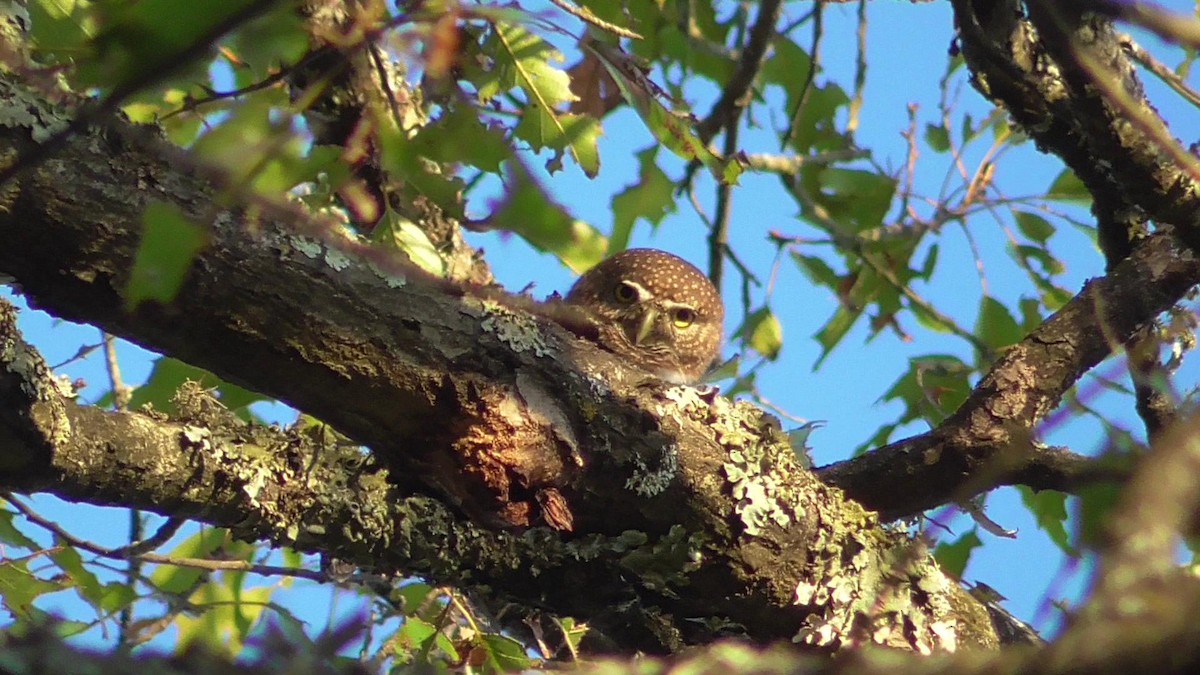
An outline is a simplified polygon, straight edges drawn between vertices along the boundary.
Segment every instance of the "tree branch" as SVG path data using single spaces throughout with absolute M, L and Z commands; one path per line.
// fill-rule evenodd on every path
M 890 445 L 854 459 L 839 462 L 817 470 L 821 479 L 846 491 L 848 495 L 889 518 L 912 515 L 952 500 L 961 500 L 1023 477 L 1047 476 L 1037 468 L 1045 463 L 1046 453 L 1033 450 L 1031 433 L 1081 375 L 1102 361 L 1139 328 L 1173 305 L 1200 280 L 1200 266 L 1192 255 L 1179 251 L 1166 234 L 1148 238 L 1107 276 L 1089 282 L 1080 293 L 1021 342 L 1008 349 L 976 387 L 966 402 L 937 429 Z M 1063 480 L 1063 486 L 1078 485 L 1072 480 Z
M 791 637 L 822 651 L 861 641 L 924 650 L 995 642 L 986 614 L 902 535 L 884 533 L 872 517 L 800 468 L 779 427 L 755 409 L 685 387 L 669 388 L 525 310 L 520 299 L 430 278 L 379 253 L 326 234 L 296 213 L 255 203 L 254 216 L 226 208 L 175 153 L 116 123 L 80 138 L 9 187 L 0 206 L 0 271 L 16 278 L 30 301 L 64 318 L 92 323 L 299 407 L 372 449 L 371 459 L 312 483 L 304 472 L 312 460 L 302 449 L 261 439 L 240 441 L 244 448 L 271 448 L 243 465 L 237 450 L 182 428 L 149 426 L 136 417 L 65 405 L 66 424 L 52 424 L 26 441 L 36 458 L 0 477 L 0 483 L 18 491 L 45 489 L 75 499 L 127 505 L 229 525 L 244 539 L 264 538 L 449 583 L 481 584 L 525 607 L 581 617 L 621 648 L 666 652 L 735 629 L 761 640 Z M 172 203 L 205 229 L 208 239 L 172 303 L 127 310 L 123 296 L 139 240 L 142 212 L 151 200 Z M 0 153 L 29 142 L 31 124 L 68 115 L 0 76 L 0 95 L 25 114 L 1 121 Z M 586 587 L 589 593 L 545 595 L 545 587 Z M 128 433 L 135 450 L 109 450 Z M 111 423 L 122 426 L 120 434 L 102 434 Z M 217 440 L 235 431 L 213 427 Z

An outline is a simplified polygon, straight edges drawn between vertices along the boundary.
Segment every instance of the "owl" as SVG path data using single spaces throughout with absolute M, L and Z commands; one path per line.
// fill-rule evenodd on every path
M 724 308 L 719 292 L 701 271 L 680 257 L 655 249 L 630 249 L 603 261 L 580 277 L 565 297 L 567 303 L 586 310 L 597 322 L 599 344 L 607 350 L 627 359 L 629 363 L 662 379 L 675 384 L 693 383 L 703 375 L 717 357 L 721 348 Z

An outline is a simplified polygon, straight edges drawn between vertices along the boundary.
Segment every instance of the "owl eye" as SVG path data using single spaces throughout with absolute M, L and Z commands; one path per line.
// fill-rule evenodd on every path
M 638 295 L 637 291 L 632 284 L 621 282 L 613 289 L 613 295 L 616 300 L 623 303 L 632 303 L 637 299 Z
M 678 307 L 671 310 L 671 317 L 674 324 L 677 328 L 686 328 L 690 326 L 695 322 L 696 316 L 695 311 L 686 307 Z

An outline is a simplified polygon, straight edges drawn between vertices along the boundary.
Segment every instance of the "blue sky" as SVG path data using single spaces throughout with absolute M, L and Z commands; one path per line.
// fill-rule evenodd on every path
M 762 370 L 758 384 L 768 401 L 798 417 L 827 423 L 810 439 L 818 466 L 847 457 L 881 425 L 898 416 L 898 405 L 878 401 L 916 355 L 946 353 L 973 360 L 963 342 L 908 321 L 909 343 L 886 331 L 867 343 L 867 325 L 860 323 L 818 370 L 814 370 L 821 347 L 811 338 L 838 306 L 827 289 L 815 289 L 793 264 L 783 263 L 769 303 L 784 324 L 785 346 L 778 362 Z M 939 84 L 953 35 L 949 2 L 917 3 L 878 0 L 869 4 L 868 80 L 857 140 L 883 166 L 902 166 L 908 148 L 900 133 L 907 127 L 906 106 L 917 103 L 919 124 L 938 121 Z M 965 577 L 986 582 L 1009 598 L 1007 608 L 1042 629 L 1053 628 L 1055 612 L 1048 609 L 1048 599 L 1076 599 L 1086 581 L 1085 567 L 1069 575 L 1065 559 L 1032 520 L 1012 489 L 1001 489 L 988 498 L 988 514 L 1002 525 L 1020 533 L 1011 541 L 980 532 L 985 545 L 975 552 Z M 916 289 L 944 311 L 972 327 L 983 289 L 1012 308 L 1021 294 L 1032 290 L 1004 251 L 1009 216 L 977 215 L 968 225 L 985 266 L 983 282 L 964 232 L 950 229 L 940 238 L 941 263 L 933 281 Z M 572 214 L 606 231 L 611 225 L 610 196 L 637 179 L 634 153 L 652 142 L 638 118 L 626 109 L 605 118 L 600 179 L 590 181 L 573 165 L 540 180 Z M 819 232 L 798 219 L 795 204 L 782 195 L 775 176 L 745 174 L 734 194 L 731 244 L 749 265 L 764 274 L 776 249 L 765 238 L 771 228 L 790 235 L 816 236 Z M 514 291 L 534 282 L 536 296 L 567 290 L 574 276 L 552 257 L 539 254 L 515 237 L 470 234 L 470 243 L 483 247 L 500 282 Z M 707 258 L 703 223 L 684 198 L 656 231 L 642 224 L 635 229 L 633 245 L 665 248 L 703 266 Z M 995 181 L 1008 196 L 1042 192 L 1062 169 L 1062 163 L 1027 144 L 1009 150 Z M 52 365 L 70 359 L 82 344 L 99 342 L 97 330 L 56 321 L 37 311 L 22 311 L 19 325 Z M 837 81 L 848 88 L 854 74 L 855 6 L 833 5 L 827 8 L 823 80 Z M 103 544 L 123 544 L 127 517 L 113 510 L 70 505 L 40 496 L 34 503 L 66 526 Z M 1068 267 L 1061 284 L 1074 292 L 1086 279 L 1103 273 L 1103 259 L 1088 238 L 1070 226 L 1062 226 L 1051 242 Z M 330 611 L 330 590 L 301 582 L 279 599 L 317 627 L 324 625 Z M 1101 424 L 1086 419 L 1048 429 L 1044 441 L 1064 444 L 1079 452 L 1095 452 L 1106 440 Z M 1147 82 L 1161 111 L 1174 121 L 1174 132 L 1188 143 L 1200 135 L 1196 116 L 1154 82 Z M 951 165 L 949 158 L 925 151 L 918 162 L 917 187 L 935 197 Z M 107 380 L 99 352 L 62 370 L 92 383 L 83 398 L 96 398 Z M 138 383 L 149 374 L 151 354 L 125 343 L 119 349 L 125 382 Z M 1091 403 L 1117 424 L 1141 434 L 1129 402 L 1103 394 Z M 978 120 L 991 109 L 958 72 L 953 81 L 957 110 L 967 110 Z M 769 131 L 751 131 L 741 136 L 748 152 L 774 152 L 778 148 Z M 483 189 L 471 200 L 470 216 L 484 217 L 490 195 Z M 281 406 L 261 406 L 255 410 L 269 419 L 290 420 L 292 413 Z M 713 91 L 697 87 L 691 100 L 699 113 L 708 109 Z M 712 184 L 706 175 L 697 190 L 705 209 L 712 213 Z M 80 603 L 61 596 L 47 605 L 75 614 Z M 1196 383 L 1195 367 L 1180 373 L 1180 388 L 1189 389 Z M 957 535 L 971 527 L 970 520 L 959 518 L 949 523 Z M 734 281 L 727 276 L 726 303 L 736 304 Z M 336 613 L 354 611 L 348 597 L 336 603 Z M 978 161 L 985 147 L 966 153 L 968 167 Z M 898 438 L 926 430 L 913 424 L 894 435 Z M 788 3 L 795 15 L 809 10 L 809 3 Z M 1086 209 L 1061 207 L 1088 223 Z M 743 318 L 734 311 L 726 327 L 732 330 Z M 1188 11 L 1191 4 L 1177 1 L 1165 4 Z M 94 631 L 88 639 L 103 643 L 106 638 Z M 681 162 L 667 173 L 681 176 Z

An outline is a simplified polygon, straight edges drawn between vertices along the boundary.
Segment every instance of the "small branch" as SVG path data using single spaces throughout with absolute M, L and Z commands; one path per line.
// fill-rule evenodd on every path
M 698 123 L 696 129 L 701 140 L 707 143 L 722 129 L 737 123 L 741 111 L 748 103 L 747 97 L 763 65 L 771 40 L 775 35 L 775 27 L 781 14 L 782 1 L 778 0 L 764 0 L 760 3 L 755 23 L 751 26 L 736 69 L 706 118 Z
M 1023 340 L 1005 351 L 977 386 L 970 397 L 952 416 L 932 431 L 818 470 L 818 477 L 845 490 L 853 498 L 889 518 L 913 515 L 944 503 L 965 499 L 997 486 L 1027 480 L 1035 487 L 1068 488 L 1080 481 L 1116 477 L 1101 467 L 1091 467 L 1055 452 L 1035 450 L 1030 433 L 1050 413 L 1078 378 L 1110 355 L 1113 349 L 1169 307 L 1200 280 L 1200 264 L 1174 246 L 1168 234 L 1150 236 L 1107 276 L 1091 281 L 1080 293 Z
M 592 26 L 619 36 L 634 39 L 642 39 L 643 36 L 631 30 L 600 19 L 585 8 L 578 7 L 564 0 L 550 0 L 553 4 L 569 14 Z

